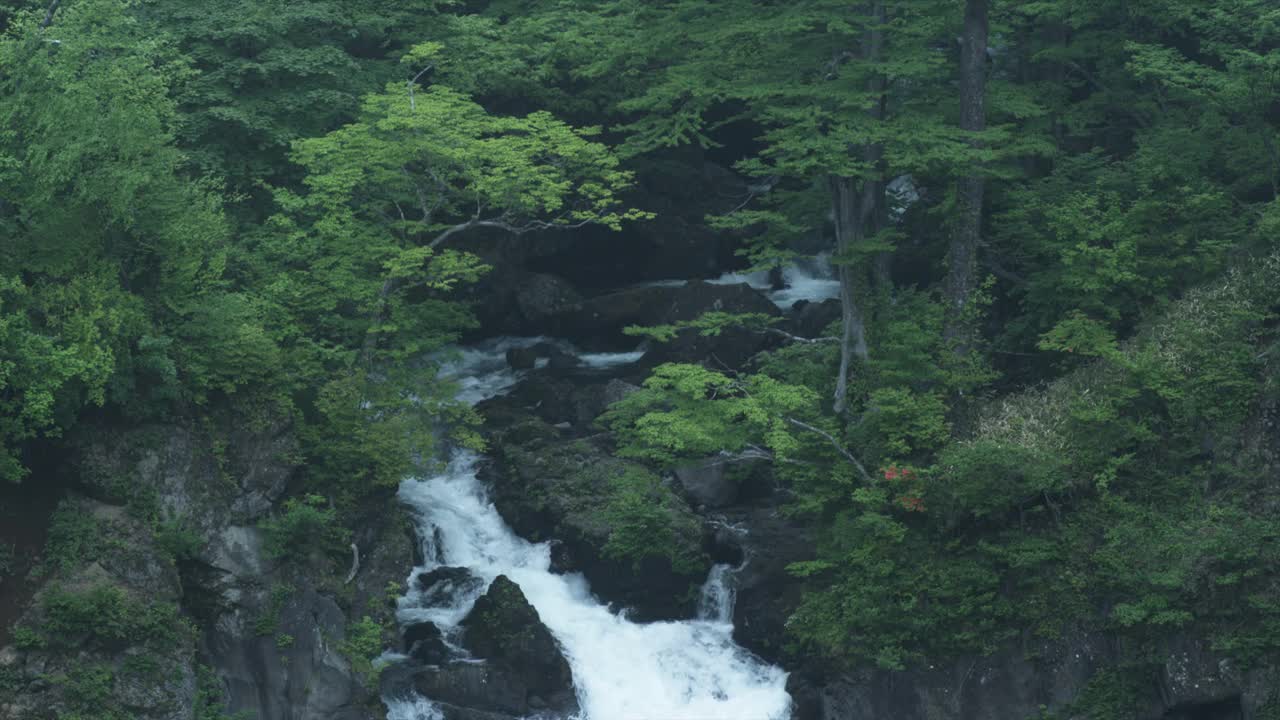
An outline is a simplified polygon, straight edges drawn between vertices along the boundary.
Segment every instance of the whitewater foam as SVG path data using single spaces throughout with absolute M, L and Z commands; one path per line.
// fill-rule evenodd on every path
M 428 620 L 437 624 L 447 638 L 457 637 L 459 624 L 487 585 L 501 573 L 517 583 L 559 643 L 571 667 L 581 711 L 578 720 L 619 720 L 650 718 L 669 720 L 783 720 L 789 716 L 791 701 L 785 690 L 786 673 L 740 648 L 732 641 L 732 569 L 726 565 L 715 565 L 704 588 L 699 620 L 637 624 L 610 610 L 591 594 L 587 581 L 579 574 L 562 575 L 551 573 L 549 545 L 526 542 L 505 524 L 475 474 L 479 457 L 469 452 L 458 452 L 439 476 L 404 480 L 398 493 L 416 517 L 426 565 L 414 569 L 408 584 L 411 589 L 399 602 L 398 617 L 404 623 Z M 518 381 L 518 374 L 506 368 L 502 358 L 508 348 L 533 346 L 545 338 L 503 339 L 464 351 L 445 371 L 463 386 L 458 398 L 471 402 L 503 393 Z M 453 597 L 447 606 L 425 606 L 416 577 L 442 566 L 464 567 L 485 581 L 472 590 Z M 425 698 L 387 698 L 389 720 L 442 720 L 438 709 Z M 579 356 L 590 367 L 609 367 L 639 360 L 638 352 Z

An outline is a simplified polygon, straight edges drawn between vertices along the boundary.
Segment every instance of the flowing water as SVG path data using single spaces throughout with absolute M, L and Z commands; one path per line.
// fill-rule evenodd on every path
M 715 565 L 703 590 L 699 620 L 640 624 L 631 622 L 596 600 L 583 576 L 551 573 L 549 545 L 530 543 L 517 536 L 502 520 L 476 476 L 477 455 L 458 451 L 442 474 L 426 479 L 407 479 L 398 493 L 416 517 L 426 565 L 415 569 L 408 583 L 411 590 L 400 602 L 401 622 L 431 621 L 441 628 L 447 640 L 457 641 L 459 623 L 488 584 L 501 573 L 517 583 L 561 646 L 571 667 L 583 720 L 785 720 L 792 704 L 785 688 L 786 674 L 740 648 L 732 641 L 732 567 Z M 446 371 L 460 380 L 460 398 L 472 403 L 504 392 L 517 382 L 520 375 L 506 368 L 504 354 L 507 348 L 537 343 L 542 339 L 505 340 L 464 351 L 462 359 Z M 443 601 L 436 592 L 426 598 L 416 577 L 441 566 L 464 567 L 484 581 Z M 387 698 L 389 720 L 440 720 L 440 713 L 427 698 Z M 637 353 L 579 355 L 587 367 L 600 368 L 637 361 Z
M 819 302 L 839 297 L 840 288 L 827 255 L 820 255 L 810 258 L 802 258 L 782 270 L 783 288 L 773 291 L 768 272 L 742 273 L 728 273 L 708 282 L 715 284 L 735 284 L 744 283 L 762 292 L 780 308 L 787 309 L 800 300 Z

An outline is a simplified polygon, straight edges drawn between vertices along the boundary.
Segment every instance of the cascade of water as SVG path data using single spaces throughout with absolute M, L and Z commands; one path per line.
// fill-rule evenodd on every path
M 732 624 L 732 616 L 736 592 L 733 582 L 733 569 L 730 565 L 721 563 L 713 566 L 702 589 L 698 609 L 699 619 L 720 623 Z
M 773 291 L 767 272 L 743 273 L 728 273 L 708 282 L 715 284 L 735 284 L 744 283 L 755 289 L 765 293 L 774 304 L 783 309 L 789 308 L 798 301 L 820 302 L 839 297 L 840 287 L 830 263 L 830 255 L 823 254 L 810 258 L 803 258 L 782 269 L 783 287 Z
M 427 564 L 414 569 L 409 582 L 410 592 L 399 602 L 401 622 L 434 621 L 447 639 L 456 638 L 458 626 L 488 584 L 501 573 L 516 582 L 562 647 L 572 671 L 583 720 L 618 720 L 643 717 L 670 720 L 783 720 L 790 712 L 790 698 L 785 689 L 786 674 L 738 647 L 732 640 L 732 574 L 729 566 L 715 566 L 703 590 L 707 608 L 698 620 L 636 624 L 612 612 L 592 595 L 585 579 L 579 574 L 562 575 L 551 573 L 549 546 L 523 541 L 503 522 L 476 476 L 477 455 L 459 451 L 440 475 L 426 479 L 407 479 L 400 487 L 399 496 L 415 514 Z M 459 397 L 471 403 L 507 391 L 519 378 L 502 363 L 506 348 L 535 344 L 539 339 L 494 341 L 482 348 L 467 350 L 448 372 L 463 380 Z M 456 592 L 426 596 L 416 577 L 443 567 L 463 568 L 482 581 L 458 587 Z M 390 720 L 440 720 L 439 713 L 428 699 L 416 698 L 387 698 Z M 590 367 L 604 367 L 638 360 L 635 353 L 579 356 Z

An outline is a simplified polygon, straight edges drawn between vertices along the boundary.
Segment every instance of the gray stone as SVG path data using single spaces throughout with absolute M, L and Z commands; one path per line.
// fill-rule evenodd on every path
M 708 508 L 720 508 L 733 504 L 737 498 L 738 492 L 737 483 L 727 475 L 727 464 L 724 457 L 714 456 L 703 460 L 678 466 L 674 470 L 675 476 L 694 505 L 702 505 Z

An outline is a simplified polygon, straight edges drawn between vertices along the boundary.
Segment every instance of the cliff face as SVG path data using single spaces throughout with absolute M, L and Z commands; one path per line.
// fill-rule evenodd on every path
M 380 708 L 373 678 L 363 677 L 347 646 L 350 625 L 366 616 L 385 626 L 394 608 L 387 598 L 387 585 L 401 581 L 412 562 L 412 532 L 391 497 L 384 497 L 354 538 L 361 549 L 360 571 L 346 584 L 347 568 L 321 558 L 270 556 L 259 525 L 285 490 L 293 470 L 294 444 L 287 427 L 277 424 L 223 431 L 204 423 L 185 426 L 144 427 L 123 431 L 100 427 L 85 430 L 73 463 L 79 475 L 56 512 L 37 581 L 40 588 L 17 623 L 13 642 L 0 653 L 0 718 L 11 720 L 76 716 L 143 719 L 216 718 L 223 707 L 264 720 L 367 718 Z

